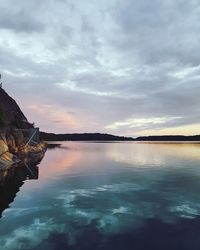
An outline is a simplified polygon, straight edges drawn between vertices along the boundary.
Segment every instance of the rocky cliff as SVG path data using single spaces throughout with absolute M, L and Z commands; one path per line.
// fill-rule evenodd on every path
M 16 162 L 18 162 L 23 158 L 28 157 L 31 155 L 35 155 L 36 158 L 41 155 L 44 151 L 45 147 L 43 143 L 41 143 L 39 136 L 39 128 L 34 128 L 33 124 L 29 123 L 27 119 L 13 98 L 12 98 L 6 93 L 4 89 L 0 88 L 0 168 L 11 165 Z
M 4 89 L 0 88 L 0 124 L 2 128 L 2 125 L 6 126 L 10 126 L 18 128 L 33 128 L 33 125 L 27 121 L 27 119 L 13 98 L 12 98 L 6 93 Z

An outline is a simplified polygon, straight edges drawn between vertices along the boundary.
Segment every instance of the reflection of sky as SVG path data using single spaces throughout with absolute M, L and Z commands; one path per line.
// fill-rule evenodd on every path
M 115 144 L 110 144 L 107 153 L 110 158 L 118 162 L 124 162 L 129 164 L 133 164 L 135 163 L 148 166 L 148 164 L 158 165 L 164 165 L 172 158 L 177 158 L 178 160 L 181 158 L 194 161 L 200 161 L 200 145 L 195 143 L 194 144 L 188 143 L 167 143 L 161 142 L 159 143 L 143 142 L 141 143 L 128 143 L 119 145 Z
M 186 218 L 191 219 L 200 215 L 200 200 L 199 196 L 200 188 L 199 182 L 200 174 L 198 170 L 198 157 L 193 157 L 198 155 L 200 149 L 199 145 L 165 145 L 122 143 L 103 144 L 85 143 L 66 143 L 68 149 L 57 149 L 48 151 L 45 158 L 40 165 L 40 177 L 38 181 L 27 181 L 21 189 L 11 207 L 3 213 L 3 217 L 0 221 L 0 244 L 5 250 L 24 249 L 35 247 L 53 233 L 65 233 L 68 237 L 71 245 L 75 244 L 77 236 L 84 233 L 84 229 L 90 225 L 95 225 L 96 230 L 103 235 L 108 235 L 142 227 L 147 219 L 156 218 L 164 222 L 174 224 L 178 218 Z

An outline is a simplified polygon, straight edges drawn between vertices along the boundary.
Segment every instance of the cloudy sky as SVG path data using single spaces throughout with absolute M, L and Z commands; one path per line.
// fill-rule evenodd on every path
M 2 74 L 4 87 L 16 100 L 29 120 L 45 131 L 58 132 L 104 132 L 121 135 L 129 135 L 134 136 L 152 134 L 200 134 L 200 4 L 199 0 L 100 0 L 5 0 L 0 0 L 0 70 Z

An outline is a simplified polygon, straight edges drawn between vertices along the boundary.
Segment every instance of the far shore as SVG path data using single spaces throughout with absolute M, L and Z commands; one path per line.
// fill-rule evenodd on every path
M 130 141 L 135 142 L 152 142 L 157 143 L 161 142 L 170 143 L 180 142 L 193 143 L 200 143 L 200 135 L 187 136 L 181 135 L 173 135 L 153 136 L 147 136 L 134 138 L 132 137 L 118 136 L 109 134 L 97 133 L 86 133 L 66 134 L 58 134 L 41 132 L 40 135 L 41 139 L 47 141 L 86 141 L 107 142 L 105 141 L 114 142 L 126 142 Z

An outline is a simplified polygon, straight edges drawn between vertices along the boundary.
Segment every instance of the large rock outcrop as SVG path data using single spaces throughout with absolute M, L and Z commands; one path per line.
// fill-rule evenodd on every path
M 3 124 L 0 124 L 0 125 L 4 125 L 4 127 L 12 126 L 12 127 L 28 129 L 29 128 L 33 128 L 33 124 L 29 123 L 27 119 L 21 110 L 18 105 L 13 98 L 12 98 L 6 93 L 4 89 L 0 88 L 0 122 Z
M 42 156 L 45 150 L 45 147 L 43 143 L 41 143 L 39 136 L 39 128 L 34 128 L 33 124 L 29 123 L 27 119 L 14 99 L 7 94 L 4 89 L 0 88 L 0 168 L 5 168 L 5 166 L 9 166 L 16 162 L 20 161 L 23 158 L 28 157 L 31 155 L 35 155 L 35 157 Z

